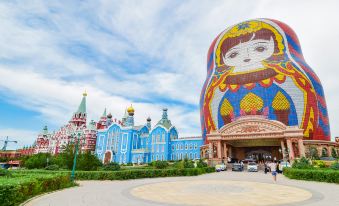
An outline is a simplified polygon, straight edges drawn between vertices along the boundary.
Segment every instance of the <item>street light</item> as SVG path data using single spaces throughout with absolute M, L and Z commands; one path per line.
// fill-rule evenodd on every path
M 75 174 L 76 162 L 78 151 L 78 146 L 80 139 L 80 132 L 78 129 L 77 131 L 72 133 L 72 135 L 73 139 L 76 133 L 77 135 L 77 139 L 76 139 L 77 141 L 75 145 L 75 153 L 73 162 L 73 166 L 71 174 L 71 181 L 73 182 L 75 178 Z

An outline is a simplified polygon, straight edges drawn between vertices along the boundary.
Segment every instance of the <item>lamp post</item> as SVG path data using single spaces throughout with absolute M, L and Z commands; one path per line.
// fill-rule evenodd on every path
M 77 139 L 76 139 L 77 141 L 75 145 L 75 153 L 73 162 L 73 166 L 71 174 L 71 181 L 73 182 L 75 178 L 75 174 L 76 162 L 78 150 L 78 146 L 80 139 L 80 133 L 78 130 L 77 135 Z M 71 135 L 74 137 L 74 134 Z

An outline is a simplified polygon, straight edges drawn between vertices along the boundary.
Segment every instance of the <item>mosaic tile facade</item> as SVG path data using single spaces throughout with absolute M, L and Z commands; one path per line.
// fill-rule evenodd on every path
M 206 134 L 218 129 L 242 116 L 249 115 L 263 115 L 272 120 L 277 120 L 289 126 L 297 125 L 304 130 L 304 139 L 311 140 L 330 140 L 330 130 L 326 104 L 323 89 L 319 79 L 304 59 L 297 36 L 289 26 L 279 21 L 268 19 L 257 19 L 243 22 L 228 28 L 217 36 L 210 46 L 207 58 L 207 77 L 202 90 L 200 103 L 201 107 L 201 114 L 202 134 L 206 143 Z

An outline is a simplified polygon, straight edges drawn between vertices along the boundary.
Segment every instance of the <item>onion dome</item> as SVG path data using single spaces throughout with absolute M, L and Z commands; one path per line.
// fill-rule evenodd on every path
M 107 118 L 111 119 L 112 118 L 112 114 L 110 112 L 107 116 Z
M 132 106 L 131 104 L 131 106 L 127 108 L 127 111 L 130 115 L 130 113 L 134 113 L 135 110 L 134 109 Z

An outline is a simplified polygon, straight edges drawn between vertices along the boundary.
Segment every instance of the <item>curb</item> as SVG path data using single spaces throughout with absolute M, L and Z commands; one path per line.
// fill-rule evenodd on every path
M 40 194 L 31 198 L 30 198 L 22 203 L 18 205 L 20 206 L 24 206 L 30 202 L 43 196 L 57 192 L 67 189 L 69 189 L 75 187 L 79 187 L 79 184 L 76 183 L 76 185 L 70 187 L 64 188 L 57 190 L 52 191 Z

